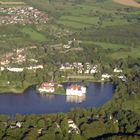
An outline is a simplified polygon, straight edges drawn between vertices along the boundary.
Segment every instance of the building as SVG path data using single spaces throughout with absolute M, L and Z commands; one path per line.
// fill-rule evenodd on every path
M 11 72 L 23 72 L 24 68 L 14 68 L 8 67 L 7 70 Z
M 42 83 L 38 89 L 39 92 L 42 93 L 44 92 L 49 93 L 53 93 L 55 90 L 54 84 L 52 83 Z
M 43 69 L 44 68 L 43 65 L 38 65 L 34 66 L 26 67 L 26 69 L 31 70 Z
M 108 79 L 111 78 L 111 75 L 107 74 L 102 74 L 102 78 Z
M 66 95 L 75 96 L 83 96 L 84 93 L 85 95 L 86 91 L 86 87 L 78 85 L 73 85 L 69 86 L 66 90 Z
M 116 67 L 113 71 L 116 73 L 122 73 L 123 72 L 122 69 L 118 69 Z
M 69 118 L 68 123 L 68 133 L 73 133 L 73 132 L 77 134 L 80 134 L 80 131 L 78 127 L 71 118 L 70 120 Z

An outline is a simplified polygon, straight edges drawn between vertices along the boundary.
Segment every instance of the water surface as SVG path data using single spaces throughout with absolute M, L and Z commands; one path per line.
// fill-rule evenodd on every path
M 79 107 L 84 108 L 95 107 L 99 107 L 101 106 L 111 99 L 114 93 L 114 87 L 112 84 L 108 83 L 103 84 L 99 83 L 92 83 L 88 85 L 88 86 L 86 95 L 81 98 L 80 97 L 76 97 L 60 95 L 54 94 L 56 95 L 50 95 L 42 96 L 36 92 L 33 88 L 29 88 L 24 94 L 0 94 L 0 114 L 4 114 L 15 115 L 16 113 L 25 114 L 36 114 L 51 113 L 64 112 L 68 112 L 71 108 L 75 108 Z

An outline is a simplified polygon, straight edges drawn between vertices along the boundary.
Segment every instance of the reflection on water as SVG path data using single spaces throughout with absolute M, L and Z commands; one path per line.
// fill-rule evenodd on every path
M 69 102 L 72 103 L 81 103 L 86 100 L 86 94 L 83 94 L 83 96 L 66 96 L 66 102 L 69 103 Z
M 86 94 L 83 94 L 83 96 L 74 96 L 76 95 L 70 96 L 71 95 L 67 96 L 65 94 L 66 99 L 65 97 L 65 102 L 70 103 L 81 103 L 86 100 Z M 40 97 L 42 100 L 52 101 L 53 100 L 56 98 L 56 95 L 46 94 L 41 94 Z
M 50 101 L 54 99 L 55 97 L 55 95 L 53 94 L 41 94 L 40 97 L 41 98 L 44 100 L 49 100 Z

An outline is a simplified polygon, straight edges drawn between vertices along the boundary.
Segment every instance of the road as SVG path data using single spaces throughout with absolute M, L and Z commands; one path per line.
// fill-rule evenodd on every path
M 114 2 L 125 5 L 134 7 L 139 8 L 140 8 L 140 4 L 138 3 L 134 0 L 113 0 Z
M 6 2 L 0 1 L 0 5 L 24 5 L 26 3 L 23 2 L 19 2 L 21 1 L 17 2 Z

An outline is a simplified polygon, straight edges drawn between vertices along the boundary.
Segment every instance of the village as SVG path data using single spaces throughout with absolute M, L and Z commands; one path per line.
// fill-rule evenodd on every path
M 5 53 L 2 57 L 1 55 L 0 62 L 0 71 L 9 70 L 7 71 L 14 72 L 23 72 L 24 69 L 31 70 L 43 69 L 43 65 L 39 64 L 35 64 L 39 61 L 38 60 L 31 58 L 33 59 L 30 59 L 28 60 L 36 65 L 31 66 L 30 64 L 30 66 L 22 67 L 13 67 L 9 66 L 12 65 L 16 64 L 19 65 L 23 63 L 27 60 L 26 54 L 27 48 L 22 48 L 20 49 L 13 49 L 13 52 L 11 52 Z M 33 47 L 32 47 L 28 49 L 33 49 Z M 35 46 L 34 48 L 36 48 Z
M 23 24 L 21 25 L 33 24 L 46 23 L 48 20 L 48 16 L 47 14 L 32 7 L 1 7 L 0 10 L 0 25 L 17 24 Z
M 14 49 L 13 52 L 5 53 L 2 57 L 1 55 L 0 62 L 0 70 L 2 71 L 7 70 L 13 72 L 23 72 L 24 69 L 31 70 L 43 69 L 44 68 L 43 64 L 38 64 L 38 60 L 33 58 L 32 58 L 28 60 L 34 63 L 34 65 L 33 66 L 19 67 L 12 67 L 13 64 L 17 64 L 17 65 L 21 64 L 26 61 L 26 48 L 22 48 L 20 49 Z M 84 63 L 80 62 L 74 62 L 72 63 L 66 62 L 60 65 L 58 70 L 63 73 L 71 73 L 72 71 L 75 73 L 75 77 L 77 75 L 85 76 L 83 75 L 89 75 L 93 76 L 94 74 L 101 73 L 99 66 L 96 64 L 92 64 L 89 62 Z M 101 77 L 103 78 L 100 80 L 104 81 L 105 79 L 109 79 L 115 75 L 115 72 L 119 78 L 123 80 L 127 79 L 126 78 L 122 73 L 123 73 L 123 70 L 118 68 L 115 68 L 113 69 L 114 75 L 107 73 L 102 73 Z M 69 76 L 71 75 L 68 76 L 71 78 L 73 78 Z
M 85 100 L 86 87 L 79 85 L 74 84 L 67 87 L 66 91 L 62 90 L 63 86 L 59 83 L 61 78 L 61 82 L 67 81 L 68 82 L 69 80 L 74 81 L 76 79 L 80 81 L 85 79 L 86 80 L 104 82 L 109 81 L 113 78 L 116 77 L 120 79 L 124 82 L 126 81 L 126 77 L 122 69 L 115 67 L 112 71 L 111 73 L 107 72 L 103 72 L 98 64 L 93 64 L 89 62 L 84 63 L 80 62 L 74 62 L 72 63 L 68 62 L 64 62 L 66 63 L 61 63 L 58 67 L 57 65 L 57 70 L 60 74 L 61 72 L 61 77 L 56 81 L 51 80 L 51 81 L 46 80 L 40 84 L 37 90 L 41 93 L 54 93 L 58 92 L 60 94 L 64 94 L 66 95 L 82 97 L 81 99 L 71 98 L 67 98 L 67 101 L 71 102 L 71 101 L 75 100 L 75 102 L 81 102 Z M 27 56 L 27 53 L 29 49 L 36 49 L 36 46 L 31 47 L 27 48 L 13 49 L 13 51 L 11 52 L 5 53 L 0 59 L 0 71 L 8 71 L 12 73 L 22 73 L 24 70 L 33 72 L 34 73 L 38 70 L 43 70 L 43 71 L 47 68 L 47 64 L 41 64 L 37 58 L 31 58 L 30 56 L 30 60 Z M 27 60 L 31 62 L 27 64 L 29 65 L 23 65 Z M 96 80 L 96 75 L 101 75 Z M 8 80 L 8 86 L 10 82 Z

